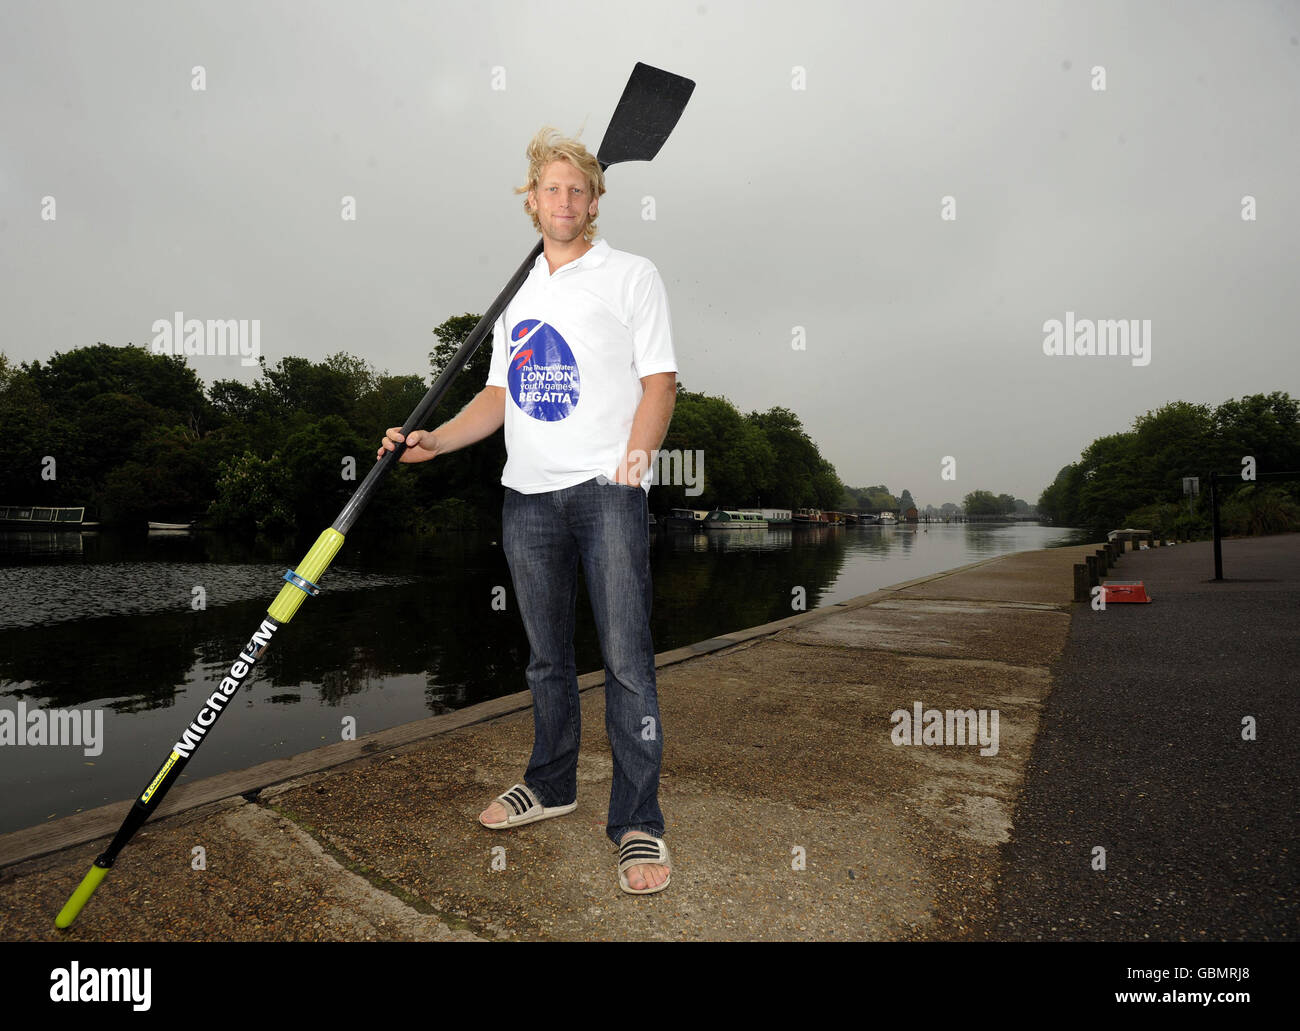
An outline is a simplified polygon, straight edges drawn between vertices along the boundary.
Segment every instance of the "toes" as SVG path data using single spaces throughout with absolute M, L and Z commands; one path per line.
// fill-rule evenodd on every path
M 635 890 L 643 890 L 647 888 L 654 888 L 664 883 L 668 877 L 668 869 L 661 865 L 652 865 L 648 864 L 630 867 L 627 873 L 629 887 Z

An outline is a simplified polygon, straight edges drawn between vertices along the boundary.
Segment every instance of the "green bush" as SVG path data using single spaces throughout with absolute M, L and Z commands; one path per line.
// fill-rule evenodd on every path
M 217 488 L 218 497 L 209 508 L 208 519 L 218 527 L 234 529 L 254 528 L 260 533 L 279 533 L 292 529 L 294 525 L 289 499 L 289 474 L 278 453 L 264 460 L 248 451 L 236 458 L 221 462 Z
M 1300 505 L 1277 486 L 1251 484 L 1239 488 L 1221 503 L 1220 512 L 1221 531 L 1225 534 L 1242 536 L 1289 532 L 1300 530 Z
M 1190 514 L 1186 503 L 1167 502 L 1146 505 L 1129 513 L 1121 524 L 1123 528 L 1150 529 L 1157 538 L 1193 539 L 1208 536 L 1211 531 L 1208 510 L 1204 511 L 1198 503 L 1196 515 Z
M 472 530 L 480 528 L 476 509 L 464 500 L 457 498 L 450 498 L 428 504 L 419 523 L 419 529 L 423 532 L 434 532 L 446 530 Z

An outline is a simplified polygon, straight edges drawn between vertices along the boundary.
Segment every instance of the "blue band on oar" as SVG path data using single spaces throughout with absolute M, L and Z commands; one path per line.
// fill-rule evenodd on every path
M 321 589 L 315 584 L 298 575 L 297 573 L 290 569 L 284 574 L 283 579 L 310 596 L 316 596 L 320 594 Z

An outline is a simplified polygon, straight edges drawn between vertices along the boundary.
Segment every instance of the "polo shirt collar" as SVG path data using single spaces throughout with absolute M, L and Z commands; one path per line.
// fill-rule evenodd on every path
M 598 267 L 606 262 L 611 251 L 611 247 L 601 236 L 593 243 L 592 247 L 579 258 L 557 270 L 582 268 L 593 269 Z M 544 251 L 535 261 L 536 268 L 550 275 Z

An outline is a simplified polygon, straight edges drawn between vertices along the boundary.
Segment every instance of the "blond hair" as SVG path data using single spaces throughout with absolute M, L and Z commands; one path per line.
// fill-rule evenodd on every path
M 529 161 L 528 180 L 524 185 L 515 189 L 516 194 L 525 194 L 538 189 L 542 172 L 547 165 L 556 160 L 566 161 L 586 177 L 591 197 L 597 199 L 606 192 L 603 172 L 598 161 L 579 140 L 561 135 L 555 128 L 548 126 L 542 128 L 531 140 L 526 150 Z M 525 195 L 524 207 L 537 231 L 542 232 L 537 212 L 529 208 L 528 199 Z M 596 222 L 593 218 L 584 228 L 584 239 L 590 244 L 596 233 Z

